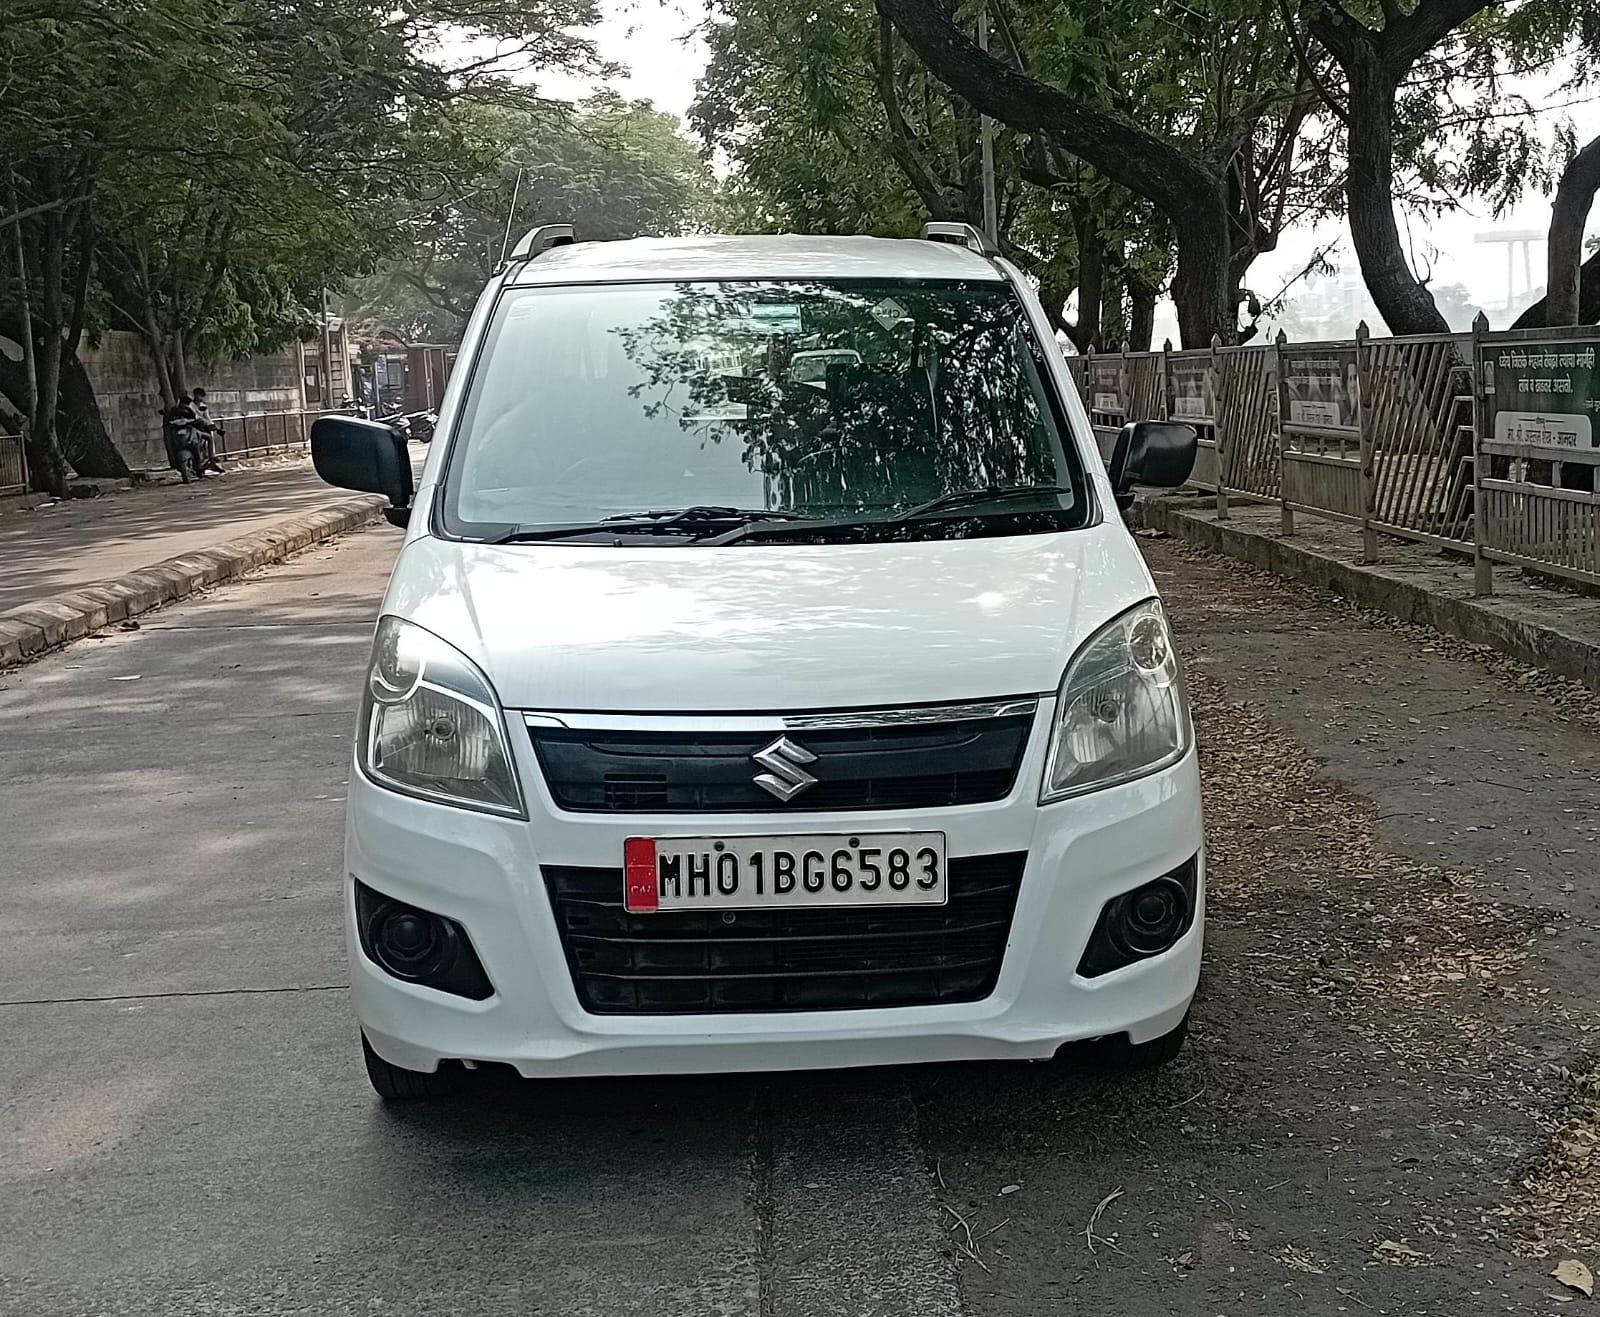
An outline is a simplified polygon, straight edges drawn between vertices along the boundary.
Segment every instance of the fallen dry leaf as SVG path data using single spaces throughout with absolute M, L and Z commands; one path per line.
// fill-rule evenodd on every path
M 1576 1259 L 1566 1259 L 1559 1264 L 1551 1274 L 1562 1284 L 1581 1293 L 1586 1297 L 1593 1298 L 1594 1280 L 1591 1270 L 1582 1262 Z
M 1403 1266 L 1412 1266 L 1419 1265 L 1426 1255 L 1403 1243 L 1392 1240 L 1384 1240 L 1375 1248 L 1375 1253 L 1380 1259 L 1392 1265 Z

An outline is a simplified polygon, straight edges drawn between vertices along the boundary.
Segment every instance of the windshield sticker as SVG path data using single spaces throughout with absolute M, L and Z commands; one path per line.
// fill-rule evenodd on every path
M 802 330 L 801 307 L 797 304 L 761 304 L 748 307 L 744 314 L 732 322 L 738 328 L 762 335 L 784 334 L 799 334 Z
M 890 330 L 902 321 L 908 318 L 908 312 L 904 306 L 892 298 L 885 298 L 870 309 L 872 315 L 884 329 Z

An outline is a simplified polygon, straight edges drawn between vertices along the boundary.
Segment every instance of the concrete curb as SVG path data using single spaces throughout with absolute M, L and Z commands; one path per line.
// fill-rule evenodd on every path
M 368 496 L 351 497 L 280 522 L 269 529 L 166 560 L 93 585 L 47 597 L 0 613 L 0 671 L 94 631 L 185 597 L 206 586 L 238 578 L 252 569 L 287 558 L 311 545 L 377 521 L 385 500 Z
M 1382 566 L 1351 563 L 1304 545 L 1229 522 L 1221 522 L 1178 499 L 1158 497 L 1137 502 L 1132 521 L 1290 579 L 1334 592 L 1357 604 L 1473 642 L 1489 646 L 1526 663 L 1569 677 L 1600 692 L 1600 635 L 1568 631 L 1534 615 L 1530 609 L 1495 596 L 1483 599 L 1447 595 Z

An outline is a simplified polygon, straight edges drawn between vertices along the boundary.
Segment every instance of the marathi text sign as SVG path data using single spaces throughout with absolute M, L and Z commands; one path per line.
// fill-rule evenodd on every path
M 1216 384 L 1211 360 L 1209 356 L 1201 359 L 1168 358 L 1169 399 L 1169 416 L 1175 419 L 1210 422 L 1215 420 L 1217 413 Z
M 1355 347 L 1318 348 L 1314 353 L 1288 355 L 1285 362 L 1285 390 L 1289 424 L 1327 429 L 1357 430 L 1358 426 L 1358 370 Z
M 1593 419 L 1600 410 L 1600 340 L 1568 340 L 1489 347 L 1492 378 L 1493 431 L 1496 442 L 1544 451 L 1552 457 L 1588 457 L 1600 453 L 1600 440 Z
M 1123 387 L 1123 367 L 1120 359 L 1104 360 L 1093 359 L 1089 362 L 1088 375 L 1088 391 L 1091 410 L 1097 412 L 1121 414 L 1125 411 L 1122 395 Z

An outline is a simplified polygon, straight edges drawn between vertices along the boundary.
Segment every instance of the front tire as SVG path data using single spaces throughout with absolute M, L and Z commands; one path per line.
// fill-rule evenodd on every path
M 1176 1027 L 1166 1034 L 1142 1043 L 1132 1043 L 1126 1034 L 1104 1043 L 1103 1061 L 1107 1068 L 1125 1071 L 1153 1070 L 1171 1062 L 1181 1053 L 1186 1040 L 1190 1017 L 1186 1014 Z
M 374 1090 L 385 1103 L 431 1100 L 449 1096 L 459 1089 L 462 1074 L 457 1067 L 443 1062 L 434 1073 L 413 1071 L 391 1064 L 377 1054 L 363 1033 L 362 1048 L 367 1075 Z

